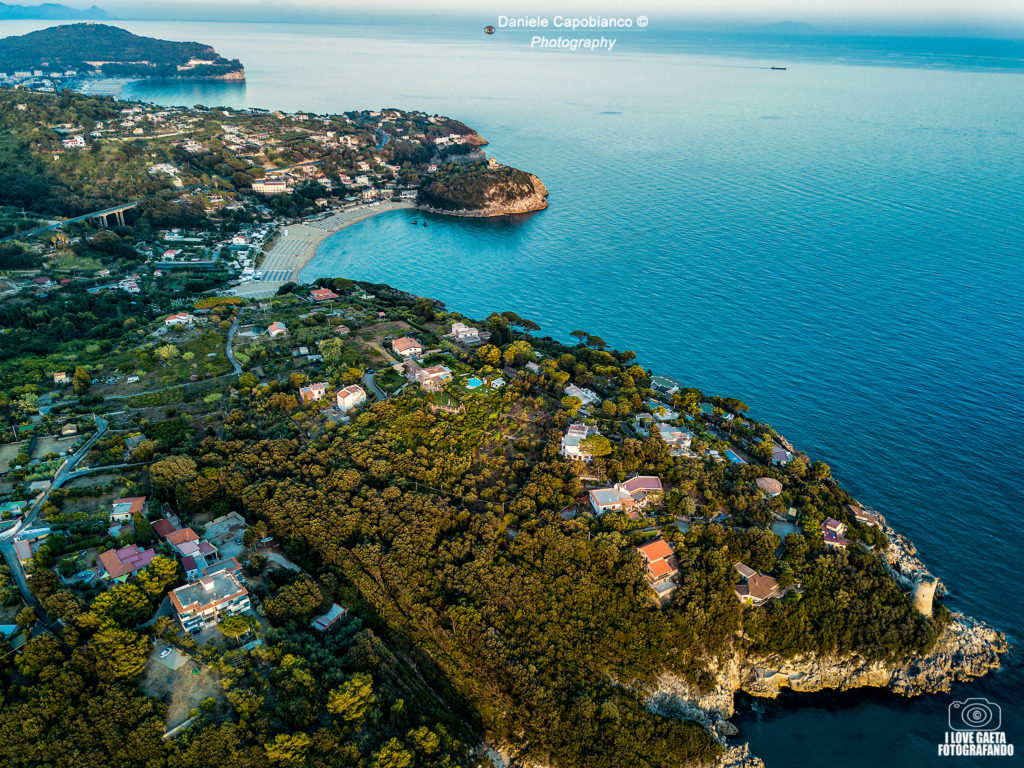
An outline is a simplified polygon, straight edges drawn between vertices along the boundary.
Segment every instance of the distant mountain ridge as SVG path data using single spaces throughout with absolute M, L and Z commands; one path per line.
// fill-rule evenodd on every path
M 0 3 L 0 19 L 8 20 L 21 19 L 87 20 L 110 20 L 117 18 L 95 5 L 85 9 L 79 9 L 55 3 L 47 3 L 31 6 Z
M 116 26 L 88 22 L 51 27 L 21 35 L 0 39 L 0 71 L 70 69 L 78 71 L 100 72 L 105 76 L 122 77 L 245 80 L 244 69 L 240 61 L 225 59 L 210 46 L 196 42 L 178 42 L 138 36 Z

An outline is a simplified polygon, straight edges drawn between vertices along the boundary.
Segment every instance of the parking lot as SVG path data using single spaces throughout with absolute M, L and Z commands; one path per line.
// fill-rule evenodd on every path
M 241 538 L 247 526 L 243 518 L 235 513 L 231 513 L 211 522 L 205 529 L 204 538 L 217 548 L 222 559 L 233 557 L 239 558 L 245 548 L 241 543 Z

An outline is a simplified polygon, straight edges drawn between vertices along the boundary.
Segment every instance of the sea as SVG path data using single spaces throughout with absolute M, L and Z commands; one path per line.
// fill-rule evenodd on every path
M 511 309 L 564 341 L 578 328 L 635 353 L 644 366 L 710 393 L 736 396 L 814 459 L 826 461 L 842 484 L 914 541 L 924 561 L 948 588 L 947 606 L 990 622 L 1019 646 L 1024 635 L 1024 592 L 1017 585 L 1024 548 L 1024 43 L 1001 40 L 673 32 L 652 19 L 645 29 L 557 34 L 566 37 L 616 37 L 612 50 L 538 49 L 529 31 L 482 30 L 496 21 L 483 17 L 447 24 L 387 20 L 365 25 L 147 22 L 120 23 L 137 34 L 207 43 L 246 65 L 247 83 L 134 83 L 121 95 L 158 103 L 334 112 L 395 106 L 447 115 L 469 124 L 489 141 L 488 154 L 539 176 L 551 191 L 548 210 L 510 219 L 472 221 L 398 210 L 347 228 L 326 240 L 300 277 L 339 276 L 381 282 L 437 299 L 473 318 Z M 1002 764 L 998 758 L 939 758 L 938 748 L 950 730 L 950 703 L 983 698 L 998 710 L 1007 740 L 1024 748 L 1024 667 L 1017 652 L 994 674 L 953 691 L 909 700 L 881 691 L 784 695 L 775 701 L 738 697 L 737 736 L 770 766 L 825 768 Z M 46 26 L 47 22 L 9 22 L 4 35 Z

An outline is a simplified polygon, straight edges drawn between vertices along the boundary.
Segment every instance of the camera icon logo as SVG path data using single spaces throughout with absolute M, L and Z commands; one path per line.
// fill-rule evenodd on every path
M 953 701 L 948 708 L 948 722 L 950 730 L 957 731 L 993 731 L 1000 730 L 1001 724 L 1001 706 L 984 698 L 969 698 L 964 700 Z

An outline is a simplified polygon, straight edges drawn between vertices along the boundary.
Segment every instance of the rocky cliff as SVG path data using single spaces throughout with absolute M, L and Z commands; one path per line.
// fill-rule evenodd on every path
M 928 654 L 905 657 L 894 661 L 870 660 L 856 654 L 826 656 L 810 654 L 786 658 L 737 653 L 711 670 L 716 684 L 708 691 L 699 691 L 680 677 L 663 674 L 649 691 L 647 707 L 658 714 L 696 720 L 706 726 L 726 748 L 718 766 L 760 766 L 758 758 L 750 756 L 745 744 L 738 747 L 727 745 L 727 738 L 736 734 L 736 729 L 728 720 L 734 712 L 734 693 L 739 690 L 757 697 L 775 698 L 784 687 L 798 692 L 841 691 L 864 687 L 884 687 L 905 696 L 949 691 L 952 684 L 982 676 L 1000 666 L 1000 656 L 1010 650 L 1005 637 L 984 623 L 961 613 L 952 612 L 950 621 Z M 910 541 L 887 528 L 891 544 L 885 555 L 886 562 L 896 581 L 909 589 L 913 583 L 913 575 L 925 569 Z

